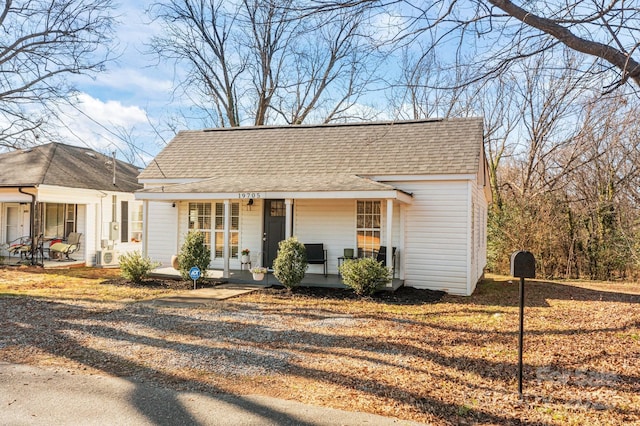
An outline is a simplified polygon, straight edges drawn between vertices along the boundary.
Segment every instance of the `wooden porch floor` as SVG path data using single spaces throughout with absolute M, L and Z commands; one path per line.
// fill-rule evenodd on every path
M 281 284 L 273 275 L 272 273 L 266 274 L 264 279 L 260 281 L 254 281 L 252 273 L 247 270 L 231 270 L 229 278 L 223 278 L 223 270 L 207 270 L 207 277 L 231 283 L 247 283 L 261 285 L 266 287 Z M 326 277 L 321 274 L 306 274 L 300 286 L 314 287 L 347 288 L 342 282 L 340 275 L 335 274 L 330 274 Z M 149 274 L 153 276 L 161 278 L 180 278 L 179 272 L 171 267 L 157 268 Z M 403 280 L 395 279 L 383 289 L 387 290 L 394 291 L 403 285 Z

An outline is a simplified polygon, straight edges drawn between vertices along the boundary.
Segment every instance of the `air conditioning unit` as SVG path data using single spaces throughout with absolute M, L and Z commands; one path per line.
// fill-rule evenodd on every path
M 119 262 L 117 254 L 114 250 L 103 250 L 101 251 L 97 251 L 96 256 L 96 262 L 98 267 L 115 267 L 119 266 Z

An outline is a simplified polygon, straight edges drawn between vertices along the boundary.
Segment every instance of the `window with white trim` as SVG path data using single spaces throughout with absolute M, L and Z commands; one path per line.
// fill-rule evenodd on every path
M 357 201 L 357 242 L 358 252 L 366 256 L 373 256 L 374 252 L 380 248 L 381 226 L 381 201 L 367 201 Z
M 49 238 L 66 238 L 70 232 L 76 232 L 77 212 L 77 205 L 73 204 L 45 203 L 42 211 L 44 227 L 44 237 Z
M 238 258 L 239 250 L 239 221 L 240 203 L 236 202 L 230 202 L 230 223 L 229 236 L 230 258 Z M 223 258 L 224 256 L 224 203 L 219 202 L 215 204 L 215 255 L 214 253 L 215 258 Z
M 130 220 L 130 238 L 132 242 L 141 242 L 143 233 L 143 205 L 135 203 L 132 206 Z
M 191 231 L 198 231 L 204 234 L 205 245 L 211 248 L 211 229 L 212 221 L 211 203 L 189 203 L 188 212 L 189 210 L 189 216 L 188 229 Z

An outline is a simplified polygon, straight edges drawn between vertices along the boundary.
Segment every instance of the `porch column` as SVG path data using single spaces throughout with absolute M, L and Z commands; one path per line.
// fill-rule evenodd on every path
M 285 199 L 285 239 L 287 239 L 291 237 L 292 231 L 292 199 Z
M 393 237 L 392 233 L 393 229 L 393 207 L 394 207 L 392 199 L 388 199 L 387 202 L 386 227 L 386 245 L 387 249 L 386 260 L 386 266 L 393 269 L 393 244 L 392 246 Z
M 224 225 L 223 240 L 224 238 L 223 247 L 223 260 L 224 262 L 223 275 L 224 279 L 229 277 L 229 267 L 230 249 L 229 245 L 230 229 L 230 200 L 226 199 L 228 200 L 224 200 Z
M 142 215 L 143 213 L 142 230 L 143 233 L 142 238 L 142 255 L 147 258 L 148 255 L 148 234 L 149 234 L 148 230 L 149 216 L 148 218 L 149 212 L 149 201 L 145 199 L 143 202 L 143 208 Z M 100 222 L 99 226 L 101 239 L 102 240 L 103 225 L 102 224 L 102 212 L 100 209 Z

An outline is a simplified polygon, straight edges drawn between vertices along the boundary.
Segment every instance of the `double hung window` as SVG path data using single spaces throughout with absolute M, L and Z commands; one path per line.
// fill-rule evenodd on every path
M 240 204 L 237 202 L 230 202 L 230 222 L 229 236 L 230 258 L 238 258 L 239 248 L 239 220 Z M 225 221 L 224 212 L 224 203 L 219 202 L 215 204 L 215 258 L 224 258 L 224 225 Z
M 205 244 L 209 247 L 211 247 L 211 230 L 212 220 L 211 203 L 189 203 L 189 216 L 188 229 L 191 231 L 198 231 L 204 234 Z
M 380 230 L 381 218 L 381 201 L 366 201 L 357 201 L 357 240 L 358 252 L 366 256 L 373 256 L 374 252 L 379 249 L 380 245 L 381 229 Z

